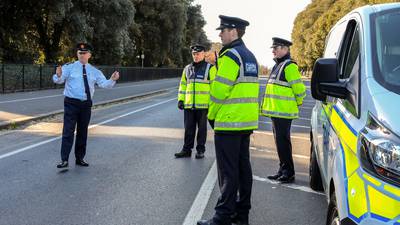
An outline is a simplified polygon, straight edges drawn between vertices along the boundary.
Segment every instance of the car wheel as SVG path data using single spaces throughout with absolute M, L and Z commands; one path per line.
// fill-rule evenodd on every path
M 326 225 L 340 225 L 340 219 L 338 213 L 337 205 L 336 200 L 335 193 L 332 193 L 330 198 L 330 202 L 328 206 L 328 212 Z
M 311 140 L 310 164 L 309 167 L 309 178 L 310 186 L 313 190 L 318 191 L 322 191 L 323 189 L 322 181 L 320 172 L 315 153 L 313 143 Z

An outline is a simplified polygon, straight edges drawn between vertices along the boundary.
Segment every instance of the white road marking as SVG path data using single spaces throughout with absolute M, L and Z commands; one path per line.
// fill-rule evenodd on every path
M 277 152 L 275 151 L 263 148 L 264 149 L 259 149 L 255 147 L 250 147 L 250 150 L 261 152 L 265 152 L 275 154 L 277 154 Z M 293 157 L 303 159 L 307 159 L 308 161 L 309 157 L 310 156 L 296 154 L 292 154 Z
M 16 154 L 29 150 L 42 145 L 52 142 L 56 140 L 61 139 L 61 136 L 53 138 L 52 138 L 35 144 L 27 146 L 11 152 L 1 155 L 0 156 L 0 160 Z
M 311 119 L 310 118 L 300 117 L 293 120 L 304 120 L 311 121 Z M 269 121 L 270 121 L 269 117 L 268 120 Z
M 309 141 L 310 140 L 308 136 L 301 136 L 291 135 L 291 138 L 294 139 L 298 139 L 305 140 Z M 259 134 L 263 134 L 273 136 L 273 133 L 272 132 L 264 131 L 254 131 L 254 133 Z
M 295 125 L 293 124 L 290 126 L 294 127 L 303 128 L 310 128 L 310 126 Z M 259 123 L 266 124 L 272 124 L 272 122 L 268 121 L 259 121 Z
M 62 94 L 57 94 L 59 95 L 51 95 L 38 97 L 30 98 L 21 99 L 11 100 L 5 101 L 1 101 L 0 104 L 7 103 L 19 102 L 26 101 L 34 100 L 43 99 L 56 97 L 63 96 Z
M 215 184 L 217 180 L 217 176 L 216 161 L 214 161 L 213 165 L 209 171 L 207 176 L 203 182 L 203 183 L 187 215 L 186 216 L 184 221 L 182 225 L 192 225 L 196 224 L 198 220 L 200 220 L 208 203 L 209 199 L 214 188 Z
M 145 110 L 177 99 L 177 98 L 173 98 L 154 104 L 135 110 L 116 117 L 107 120 L 99 123 L 98 124 L 94 124 L 89 126 L 88 129 L 91 129 L 96 127 L 110 122 L 119 119 Z M 35 144 L 24 147 L 2 155 L 0 155 L 0 160 L 8 157 L 34 148 L 48 143 L 52 142 L 56 140 L 61 139 L 62 136 L 57 136 L 59 137 L 52 138 Z
M 201 219 L 205 209 L 207 205 L 213 190 L 217 180 L 217 174 L 216 163 L 215 160 L 198 193 L 197 194 L 195 199 L 188 213 L 185 218 L 185 219 L 182 225 L 193 225 L 197 223 L 197 221 Z M 272 181 L 268 179 L 253 175 L 253 180 L 254 180 L 271 184 L 283 186 L 288 188 L 301 191 L 321 195 L 325 195 L 322 193 L 313 191 L 311 188 L 294 184 L 281 184 L 278 182 Z
M 282 184 L 278 182 L 269 180 L 270 179 L 260 177 L 255 175 L 253 175 L 253 180 L 254 180 L 267 183 L 274 185 L 277 185 L 285 187 L 292 189 L 298 190 L 304 192 L 311 193 L 319 195 L 325 195 L 324 193 L 318 192 L 317 192 L 306 186 L 297 185 L 292 183 L 293 184 Z
M 56 95 L 52 95 L 37 97 L 29 98 L 19 99 L 3 101 L 0 101 L 0 104 L 9 103 L 19 102 L 26 101 L 42 99 L 58 97 L 63 96 L 63 94 L 58 94 Z M 154 85 L 154 83 L 146 83 L 142 84 L 136 84 L 127 86 L 115 87 L 109 90 L 106 91 L 108 91 L 112 90 L 125 88 L 129 88 L 137 86 L 152 85 Z M 100 89 L 95 92 L 100 92 L 105 91 L 107 90 L 101 89 Z

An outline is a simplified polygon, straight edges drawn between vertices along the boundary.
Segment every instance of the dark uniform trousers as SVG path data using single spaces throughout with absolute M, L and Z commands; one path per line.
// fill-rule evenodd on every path
M 280 160 L 280 168 L 278 173 L 284 174 L 290 176 L 295 175 L 294 165 L 292 155 L 292 149 L 290 133 L 292 119 L 276 118 L 272 117 L 271 119 L 272 121 L 274 137 L 277 148 L 278 155 Z
M 220 225 L 230 224 L 230 217 L 235 213 L 243 220 L 247 220 L 251 204 L 250 200 L 253 181 L 249 150 L 250 138 L 250 133 L 220 133 L 216 132 L 214 137 L 216 153 L 216 157 L 218 172 L 218 178 L 221 194 L 215 207 L 216 213 L 213 220 Z
M 75 156 L 77 160 L 82 160 L 86 153 L 86 146 L 88 130 L 88 126 L 90 121 L 91 115 L 91 108 L 92 104 L 91 101 L 81 101 L 76 99 L 65 97 L 64 102 L 64 122 L 62 138 L 61 157 L 62 161 L 68 161 L 69 155 L 73 144 L 75 127 L 77 131 L 76 135 L 75 150 Z
M 194 142 L 196 131 L 196 126 L 198 127 L 197 138 L 197 142 L 196 151 L 205 153 L 205 146 L 207 134 L 207 115 L 208 109 L 194 109 L 196 110 L 188 109 L 184 109 L 184 125 L 185 129 L 184 142 L 183 151 L 187 151 L 191 152 L 191 151 L 194 146 Z

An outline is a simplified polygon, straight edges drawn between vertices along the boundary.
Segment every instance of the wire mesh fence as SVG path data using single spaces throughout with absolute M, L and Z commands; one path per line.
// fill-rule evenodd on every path
M 0 74 L 1 78 L 0 85 L 0 93 L 5 93 L 46 89 L 59 88 L 63 87 L 63 85 L 57 85 L 52 82 L 52 77 L 55 72 L 55 66 L 51 65 L 37 65 L 15 64 L 0 64 Z M 119 71 L 120 75 L 120 78 L 118 82 L 130 82 L 146 80 L 180 77 L 183 69 L 171 68 L 154 68 L 128 67 L 106 66 L 95 66 L 102 71 L 108 79 L 114 71 Z

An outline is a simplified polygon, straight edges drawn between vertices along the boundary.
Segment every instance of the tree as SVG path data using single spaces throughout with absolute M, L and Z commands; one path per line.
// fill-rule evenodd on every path
M 293 47 L 292 48 L 292 54 L 301 68 L 306 68 L 311 69 L 314 63 L 318 58 L 322 57 L 326 38 L 331 28 L 335 25 L 337 21 L 352 10 L 359 7 L 370 4 L 397 2 L 396 0 L 313 0 L 306 8 L 306 9 L 297 15 L 292 32 Z
M 182 1 L 166 0 L 133 0 L 135 7 L 137 11 L 135 19 L 135 24 L 133 30 L 138 32 L 130 34 L 135 43 L 137 53 L 145 55 L 145 65 L 150 66 L 156 66 L 173 65 L 175 60 L 180 61 L 182 58 L 180 50 L 179 52 L 183 39 L 183 32 L 186 21 L 186 10 Z
M 3 60 L 9 62 L 20 62 L 22 57 L 27 55 L 31 62 L 43 52 L 46 63 L 54 63 L 62 56 L 70 56 L 74 52 L 68 51 L 77 41 L 94 41 L 95 48 L 101 45 L 113 47 L 118 47 L 122 41 L 118 36 L 126 37 L 120 33 L 126 27 L 133 21 L 134 9 L 132 3 L 128 0 L 117 0 L 109 2 L 104 0 L 74 0 L 56 1 L 40 0 L 36 1 L 20 0 L 3 0 L 0 7 L 2 13 L 0 22 L 2 43 L 0 47 L 3 49 Z M 109 62 L 114 57 L 107 57 L 107 53 L 112 51 L 103 51 L 104 61 Z M 105 44 L 101 42 L 97 40 L 105 40 Z
M 188 62 L 191 61 L 190 50 L 190 46 L 194 44 L 201 44 L 205 46 L 207 50 L 208 49 L 212 46 L 206 35 L 203 29 L 206 23 L 202 15 L 201 9 L 201 5 L 189 5 L 187 13 L 187 20 L 185 32 L 185 39 L 184 44 L 182 47 L 182 54 L 186 60 L 185 60 L 184 64 L 190 63 Z
M 66 62 L 76 57 L 74 47 L 77 42 L 89 42 L 94 46 L 93 63 L 110 65 L 139 65 L 137 55 L 145 55 L 145 66 L 182 66 L 190 60 L 190 55 L 188 49 L 189 45 L 193 43 L 209 44 L 203 29 L 205 22 L 201 14 L 201 7 L 193 4 L 193 0 L 76 0 L 53 1 L 47 0 L 30 1 L 26 0 L 1 0 L 0 5 L 0 62 L 17 63 L 44 63 Z

